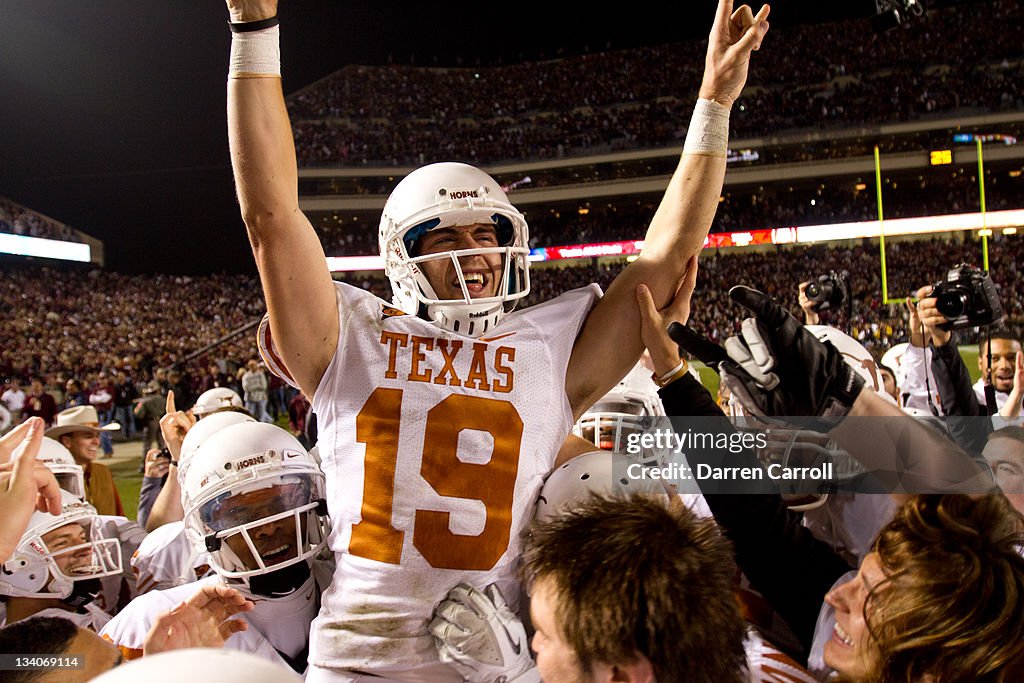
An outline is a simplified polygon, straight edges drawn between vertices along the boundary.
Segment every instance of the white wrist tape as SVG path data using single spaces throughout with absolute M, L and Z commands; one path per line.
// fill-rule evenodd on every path
M 261 30 L 232 34 L 229 68 L 229 78 L 249 76 L 281 76 L 279 36 L 279 25 Z
M 726 157 L 728 149 L 729 121 L 730 108 L 710 100 L 701 98 L 697 101 L 684 144 L 683 153 L 698 154 Z

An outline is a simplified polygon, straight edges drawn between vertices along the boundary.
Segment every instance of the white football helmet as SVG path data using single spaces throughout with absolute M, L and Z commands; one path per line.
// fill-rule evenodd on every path
M 58 515 L 37 511 L 33 513 L 26 530 L 11 557 L 0 566 L 0 595 L 23 597 L 64 599 L 72 594 L 75 582 L 118 575 L 122 572 L 121 546 L 118 538 L 104 536 L 104 525 L 93 506 L 66 491 L 62 491 L 62 512 Z
M 147 655 L 115 667 L 92 679 L 92 683 L 179 683 L 183 681 L 216 681 L 220 683 L 302 683 L 303 678 L 286 666 L 245 651 L 223 648 L 188 648 Z
M 211 565 L 217 573 L 226 578 L 243 580 L 289 566 L 308 559 L 324 548 L 328 531 L 324 476 L 315 461 L 295 438 L 284 429 L 268 423 L 247 422 L 226 427 L 206 439 L 192 457 L 182 488 L 185 527 L 190 539 L 199 551 L 209 551 Z
M 542 522 L 547 521 L 572 508 L 574 504 L 586 499 L 592 493 L 602 495 L 623 495 L 641 493 L 667 495 L 669 492 L 660 479 L 635 477 L 638 464 L 636 460 L 623 454 L 602 450 L 587 453 L 573 458 L 549 474 L 542 487 L 535 510 L 535 519 Z
M 651 377 L 650 372 L 642 363 L 638 363 L 619 383 L 580 417 L 572 428 L 572 432 L 603 450 L 609 450 L 622 454 L 627 454 L 627 445 L 631 435 L 644 433 L 652 428 L 657 418 L 666 415 L 658 392 L 658 388 Z M 670 453 L 663 449 L 645 448 L 639 454 L 630 456 L 645 465 L 661 465 Z
M 223 411 L 208 415 L 203 419 L 198 421 L 187 431 L 182 443 L 177 467 L 179 483 L 183 483 L 191 460 L 199 446 L 208 438 L 222 429 L 236 424 L 258 422 L 255 418 L 247 413 L 232 411 Z
M 903 366 L 903 360 L 909 344 L 908 342 L 903 342 L 894 345 L 885 352 L 881 358 L 881 364 L 891 369 L 894 373 L 897 385 L 901 386 L 905 383 L 906 375 L 906 371 Z
M 76 498 L 85 499 L 84 469 L 77 464 L 69 450 L 56 440 L 49 437 L 44 436 L 41 443 L 37 459 L 53 472 L 60 488 L 73 494 Z
M 858 342 L 848 335 L 833 327 L 821 325 L 806 325 L 806 329 L 810 330 L 821 342 L 829 342 L 839 350 L 847 364 L 854 368 L 866 381 L 866 388 L 871 389 L 888 400 L 891 404 L 895 402 L 885 391 L 883 381 L 877 363 L 868 351 Z
M 240 396 L 233 390 L 227 387 L 216 387 L 203 392 L 197 399 L 192 408 L 193 414 L 199 419 L 225 408 L 244 409 L 244 405 Z
M 493 178 L 479 169 L 466 164 L 447 162 L 427 165 L 412 172 L 398 184 L 386 202 L 380 223 L 379 244 L 387 275 L 392 285 L 395 306 L 411 315 L 419 315 L 446 330 L 470 337 L 478 337 L 491 329 L 529 293 L 529 263 L 528 228 L 525 218 L 509 201 L 503 189 Z M 418 239 L 433 229 L 474 224 L 494 224 L 499 246 L 473 249 L 460 249 L 425 255 L 414 255 Z M 472 298 L 459 259 L 480 254 L 500 254 L 503 258 L 503 272 L 494 297 Z M 450 259 L 457 274 L 463 297 L 456 299 L 440 299 L 419 266 L 426 260 Z

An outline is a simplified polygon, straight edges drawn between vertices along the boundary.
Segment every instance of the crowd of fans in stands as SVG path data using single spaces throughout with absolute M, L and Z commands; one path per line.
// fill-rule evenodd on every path
M 162 275 L 128 276 L 107 272 L 27 266 L 6 269 L 0 292 L 0 378 L 17 380 L 27 389 L 33 379 L 41 379 L 59 409 L 72 404 L 105 380 L 116 386 L 118 408 L 130 405 L 156 381 L 164 394 L 172 388 L 181 405 L 188 405 L 200 392 L 212 386 L 230 386 L 241 394 L 241 374 L 249 360 L 257 358 L 254 327 L 189 360 L 189 356 L 259 319 L 264 311 L 261 293 L 255 277 L 219 275 L 197 278 Z M 767 251 L 704 251 L 697 287 L 702 305 L 694 310 L 690 325 L 719 341 L 737 332 L 736 323 L 742 317 L 726 294 L 733 283 L 745 283 L 770 293 L 798 313 L 797 284 L 834 271 L 849 272 L 850 308 L 832 312 L 824 322 L 847 330 L 870 350 L 880 353 L 908 335 L 901 306 L 881 303 L 880 247 L 867 244 L 849 247 L 827 246 L 772 248 Z M 890 298 L 906 297 L 920 286 L 937 282 L 948 268 L 963 262 L 982 266 L 981 245 L 977 241 L 889 239 L 886 244 L 887 284 Z M 587 259 L 531 269 L 531 293 L 525 305 L 547 300 L 564 291 L 596 281 L 606 288 L 625 262 L 599 263 Z M 1018 286 L 1018 263 L 1024 263 L 1024 240 L 1005 236 L 989 243 L 989 266 L 1011 327 L 1024 327 L 1024 302 Z M 390 300 L 390 284 L 381 274 L 346 274 L 338 278 Z M 285 408 L 292 392 L 271 376 L 271 415 L 276 418 Z
M 769 185 L 761 187 L 727 187 L 715 215 L 711 232 L 728 232 L 766 228 L 877 220 L 878 210 L 874 179 L 870 178 L 858 188 L 852 180 L 825 180 L 821 184 Z M 546 206 L 524 208 L 530 224 L 530 248 L 641 239 L 656 208 L 657 197 L 582 202 L 587 210 L 582 214 L 574 207 L 559 211 Z M 885 219 L 977 212 L 980 206 L 977 174 L 961 168 L 948 170 L 931 169 L 925 174 L 889 179 L 883 187 Z M 340 213 L 314 216 L 313 221 L 326 253 L 332 257 L 379 254 L 376 217 L 371 211 L 352 216 Z M 1024 177 L 1009 177 L 1005 172 L 986 172 L 986 207 L 988 212 L 1024 206 Z
M 691 41 L 660 46 L 582 55 L 552 61 L 483 68 L 428 68 L 416 66 L 349 66 L 289 99 L 300 163 L 307 165 L 415 164 L 454 158 L 480 163 L 517 159 L 536 159 L 677 143 L 687 122 L 703 64 L 703 42 Z M 733 138 L 767 135 L 790 129 L 838 127 L 918 119 L 944 112 L 1020 110 L 1023 47 L 1017 37 L 1024 29 L 1021 0 L 1003 0 L 986 4 L 987 21 L 973 22 L 971 6 L 936 9 L 896 31 L 874 34 L 867 19 L 783 28 L 771 38 L 787 49 L 767 52 L 752 65 L 748 86 L 731 119 Z M 834 47 L 835 61 L 820 51 L 823 43 Z M 956 59 L 951 61 L 950 45 L 957 45 Z

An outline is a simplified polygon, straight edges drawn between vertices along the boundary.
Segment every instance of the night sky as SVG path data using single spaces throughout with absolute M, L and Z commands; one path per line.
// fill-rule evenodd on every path
M 214 0 L 99 0 L 87 3 L 52 0 L 4 0 L 0 5 L 0 194 L 106 241 L 106 267 L 128 273 L 151 271 L 176 273 L 255 272 L 234 199 L 226 138 L 225 87 L 229 35 L 225 5 Z M 347 64 L 399 63 L 442 64 L 513 63 L 528 58 L 703 38 L 711 25 L 716 3 L 711 0 L 678 1 L 672 10 L 663 2 L 633 2 L 580 10 L 558 2 L 400 2 L 396 0 L 284 0 L 281 7 L 283 76 L 286 93 L 293 92 Z M 773 4 L 772 25 L 829 20 L 821 5 L 840 6 L 845 16 L 866 16 L 874 12 L 873 0 L 826 3 L 783 0 Z

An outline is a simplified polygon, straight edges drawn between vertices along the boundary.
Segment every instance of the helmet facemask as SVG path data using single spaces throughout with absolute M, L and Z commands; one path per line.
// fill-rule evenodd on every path
M 23 597 L 66 599 L 72 594 L 77 583 L 89 582 L 123 573 L 120 539 L 105 537 L 102 523 L 90 504 L 73 498 L 72 494 L 65 491 L 63 513 L 57 516 L 36 512 L 17 549 L 0 571 L 0 592 L 7 595 Z
M 323 548 L 328 533 L 322 487 L 322 475 L 311 472 L 249 471 L 254 475 L 251 480 L 213 493 L 198 502 L 188 519 L 193 533 L 199 535 L 210 555 L 211 566 L 223 577 L 248 583 L 249 578 L 270 573 L 309 559 Z
M 666 464 L 673 454 L 671 448 L 647 446 L 639 436 L 655 429 L 669 427 L 661 422 L 665 414 L 657 388 L 644 365 L 640 362 L 622 378 L 618 384 L 590 407 L 573 426 L 572 432 L 601 449 L 623 454 L 645 466 L 660 466 Z
M 655 427 L 656 416 L 647 410 L 642 401 L 623 397 L 606 397 L 598 402 L 582 416 L 573 427 L 572 432 L 603 450 L 624 454 L 646 466 L 657 466 L 664 463 L 668 455 L 666 450 L 641 445 L 639 435 L 649 432 Z
M 399 184 L 385 208 L 380 225 L 380 245 L 386 273 L 392 285 L 395 306 L 409 314 L 420 316 L 446 330 L 466 336 L 477 337 L 489 331 L 530 292 L 528 232 L 525 217 L 509 203 L 502 189 L 482 171 L 462 164 L 435 164 L 415 171 Z M 498 246 L 440 251 L 424 255 L 417 252 L 421 240 L 429 231 L 475 225 L 494 225 Z M 473 298 L 463 271 L 466 258 L 501 255 L 500 275 L 491 296 Z M 462 295 L 455 298 L 442 298 L 428 280 L 422 266 L 425 262 L 450 260 Z

